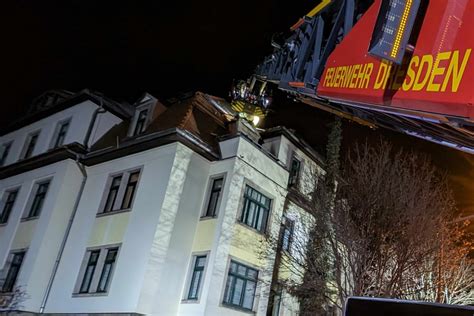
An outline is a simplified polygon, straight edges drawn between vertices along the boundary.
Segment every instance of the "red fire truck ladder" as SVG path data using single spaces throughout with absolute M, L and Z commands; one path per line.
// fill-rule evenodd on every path
M 471 30 L 474 19 L 474 0 L 439 0 L 435 1 L 419 0 L 323 0 L 311 11 L 290 28 L 289 36 L 282 41 L 272 40 L 274 51 L 256 68 L 254 79 L 267 83 L 272 83 L 307 104 L 368 126 L 386 128 L 468 152 L 474 153 L 474 67 L 470 50 L 474 43 L 474 34 Z

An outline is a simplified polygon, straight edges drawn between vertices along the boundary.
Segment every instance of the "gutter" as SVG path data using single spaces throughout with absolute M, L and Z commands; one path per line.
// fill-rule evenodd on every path
M 53 283 L 56 276 L 57 272 L 65 247 L 68 238 L 71 230 L 74 219 L 78 209 L 79 203 L 83 193 L 87 178 L 87 173 L 85 168 L 83 164 L 79 160 L 79 155 L 67 149 L 71 153 L 75 154 L 76 158 L 75 162 L 83 176 L 80 188 L 74 204 L 73 210 L 69 219 L 64 236 L 61 243 L 57 257 L 54 264 L 50 279 L 49 280 L 47 286 L 39 311 L 39 313 L 43 313 L 50 294 Z

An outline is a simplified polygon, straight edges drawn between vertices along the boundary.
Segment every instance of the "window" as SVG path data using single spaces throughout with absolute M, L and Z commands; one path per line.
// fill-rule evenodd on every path
M 203 256 L 195 256 L 194 259 L 194 265 L 193 267 L 191 280 L 187 297 L 188 300 L 197 300 L 198 298 L 199 293 L 202 280 L 207 256 L 205 255 L 201 255 Z
M 8 269 L 4 282 L 2 286 L 2 292 L 4 292 L 8 293 L 13 291 L 17 278 L 18 277 L 23 260 L 25 253 L 24 251 L 20 252 L 14 252 L 11 256 L 11 262 Z
M 243 223 L 261 232 L 264 232 L 266 228 L 267 222 L 269 216 L 271 200 L 267 197 L 262 194 L 251 187 L 247 185 L 245 189 L 244 198 L 244 204 L 243 209 L 240 220 Z
M 146 121 L 148 112 L 148 109 L 144 109 L 139 112 L 138 115 L 134 130 L 133 135 L 134 136 L 136 136 L 144 132 L 145 128 Z
M 70 120 L 66 120 L 61 122 L 57 125 L 53 140 L 52 148 L 56 148 L 62 146 L 64 143 L 67 132 L 70 124 Z
M 38 217 L 40 214 L 49 187 L 50 181 L 45 181 L 47 182 L 38 183 L 35 185 L 36 189 L 35 192 L 27 218 L 31 218 Z
M 112 249 L 108 249 L 102 270 L 97 289 L 97 292 L 99 292 L 103 293 L 107 291 L 108 287 L 111 277 L 112 272 L 116 259 L 118 251 L 118 248 L 110 248 Z
M 124 172 L 124 173 L 112 176 L 108 183 L 108 187 L 106 190 L 107 193 L 103 205 L 102 209 L 100 213 L 109 213 L 121 210 L 126 210 L 131 208 L 133 203 L 134 196 L 136 192 L 137 187 L 140 175 L 140 170 L 134 170 L 132 171 Z
M 273 301 L 272 312 L 272 316 L 278 316 L 280 315 L 282 296 L 282 288 L 281 284 L 277 284 L 277 286 L 274 292 Z
M 122 175 L 120 175 L 112 178 L 111 184 L 109 190 L 103 213 L 107 213 L 113 211 L 114 209 L 114 205 L 116 201 L 116 197 L 117 197 L 121 182 L 122 178 Z
M 298 181 L 301 163 L 296 157 L 293 157 L 291 162 L 289 178 L 288 185 L 290 187 L 296 186 Z
M 0 224 L 8 223 L 8 219 L 12 210 L 18 193 L 18 189 L 17 189 L 5 192 L 4 199 L 4 203 L 2 211 L 0 214 Z
M 80 294 L 93 293 L 106 293 L 109 288 L 118 254 L 119 247 L 111 247 L 109 246 L 101 248 L 88 250 L 85 256 L 83 265 L 78 279 L 79 283 L 77 284 L 76 293 Z
M 131 207 L 133 196 L 134 196 L 139 177 L 140 172 L 137 171 L 130 174 L 125 191 L 124 197 L 122 203 L 122 209 L 128 209 Z
M 2 152 L 0 158 L 0 167 L 4 165 L 8 156 L 9 152 L 11 148 L 12 142 L 11 142 L 4 144 L 2 147 Z
M 283 219 L 282 226 L 281 249 L 285 251 L 289 251 L 293 237 L 294 225 L 294 221 L 284 216 Z
M 252 310 L 253 306 L 258 274 L 258 271 L 241 264 L 234 261 L 231 261 L 230 267 L 226 284 L 223 304 L 229 305 L 249 310 Z
M 83 279 L 81 284 L 79 293 L 88 293 L 90 289 L 90 287 L 94 274 L 97 264 L 100 253 L 100 250 L 95 250 L 90 252 L 89 257 L 89 259 L 86 268 Z
M 221 178 L 216 178 L 212 180 L 212 184 L 209 195 L 209 198 L 205 214 L 204 216 L 209 217 L 215 217 L 217 214 L 218 207 L 223 184 L 223 177 L 219 177 Z
M 27 138 L 23 152 L 22 159 L 26 159 L 31 157 L 33 153 L 39 136 L 39 132 L 35 132 L 31 134 L 27 137 Z

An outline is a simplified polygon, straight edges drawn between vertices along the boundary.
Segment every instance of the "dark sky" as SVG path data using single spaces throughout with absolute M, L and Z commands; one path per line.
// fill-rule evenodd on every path
M 7 124 L 11 119 L 18 118 L 34 97 L 49 89 L 64 89 L 73 91 L 88 88 L 99 91 L 114 99 L 132 102 L 145 91 L 163 99 L 184 91 L 197 90 L 220 96 L 226 97 L 233 78 L 240 79 L 248 77 L 256 65 L 271 51 L 270 40 L 273 33 L 285 31 L 315 5 L 318 1 L 298 0 L 245 0 L 233 1 L 213 0 L 191 1 L 139 1 L 71 0 L 65 1 L 11 0 L 2 2 L 0 7 L 1 69 L 4 82 L 1 86 L 2 92 L 2 107 L 1 124 Z M 432 157 L 435 164 L 449 173 L 460 207 L 474 213 L 474 191 L 471 184 L 474 173 L 474 161 L 470 155 L 403 135 L 378 130 L 374 131 L 355 124 L 345 122 L 345 148 L 349 147 L 356 141 L 368 138 L 373 139 L 383 135 L 398 145 L 428 153 Z M 322 148 L 325 137 L 324 122 L 331 118 L 326 114 L 302 104 L 286 103 L 279 106 L 275 104 L 273 120 L 297 129 L 312 143 Z
M 85 88 L 101 91 L 111 98 L 132 100 L 145 91 L 164 98 L 178 92 L 196 89 L 219 95 L 227 94 L 233 78 L 247 78 L 266 53 L 271 52 L 270 39 L 273 32 L 285 30 L 312 7 L 307 0 L 286 1 L 254 0 L 227 1 L 217 0 L 189 1 L 133 1 L 121 2 L 80 0 L 55 1 L 16 0 L 2 3 L 0 29 L 3 46 L 2 71 L 7 83 L 3 92 L 4 102 L 16 110 L 28 104 L 31 99 L 45 90 L 59 88 L 75 91 Z

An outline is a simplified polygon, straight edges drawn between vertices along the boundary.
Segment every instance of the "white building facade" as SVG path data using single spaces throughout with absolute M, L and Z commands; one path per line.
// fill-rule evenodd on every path
M 300 183 L 310 183 L 314 169 L 321 173 L 321 159 L 289 130 L 279 128 L 263 131 L 240 119 L 223 100 L 200 93 L 166 107 L 150 95 L 144 95 L 135 106 L 120 104 L 88 92 L 81 95 L 61 94 L 60 100 L 6 131 L 0 138 L 3 165 L 0 169 L 0 223 L 0 287 L 3 307 L 33 314 L 83 314 L 198 315 L 267 315 L 274 280 L 275 254 L 261 250 L 267 237 L 281 234 L 283 217 L 297 221 L 304 210 L 287 201 L 288 187 Z M 297 302 L 291 298 L 271 305 L 274 315 L 297 315 Z M 304 195 L 307 186 L 297 185 Z

